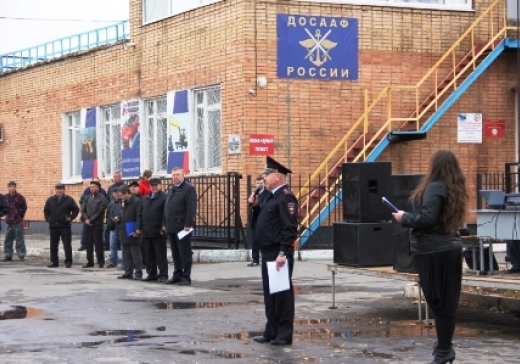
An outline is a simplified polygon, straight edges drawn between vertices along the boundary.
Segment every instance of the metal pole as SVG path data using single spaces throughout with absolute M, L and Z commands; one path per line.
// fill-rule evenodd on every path
M 332 303 L 331 307 L 328 308 L 332 309 L 336 309 L 337 308 L 335 304 L 335 275 L 338 273 L 334 270 L 331 271 L 332 275 Z

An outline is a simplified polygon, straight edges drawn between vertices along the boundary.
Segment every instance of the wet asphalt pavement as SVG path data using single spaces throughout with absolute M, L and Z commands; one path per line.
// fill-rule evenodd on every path
M 296 262 L 293 282 L 296 288 L 296 312 L 294 342 L 291 347 L 278 347 L 253 342 L 250 337 L 261 334 L 265 322 L 259 267 L 248 268 L 244 262 L 193 265 L 192 286 L 176 286 L 116 279 L 121 271 L 98 269 L 82 270 L 78 264 L 69 269 L 50 269 L 42 262 L 0 263 L 0 311 L 9 312 L 13 319 L 0 320 L 0 363 L 295 363 L 426 363 L 431 361 L 431 348 L 435 338 L 435 328 L 417 322 L 417 307 L 413 298 L 403 297 L 404 286 L 411 282 L 381 277 L 340 274 L 336 276 L 337 284 L 336 309 L 331 309 L 330 274 L 325 267 L 328 262 Z M 454 340 L 458 363 L 517 363 L 520 350 L 520 317 L 518 313 L 475 307 L 462 307 Z

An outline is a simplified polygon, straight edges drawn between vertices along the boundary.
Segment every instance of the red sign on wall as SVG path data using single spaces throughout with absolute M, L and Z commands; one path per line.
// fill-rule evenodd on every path
M 274 155 L 274 135 L 260 134 L 251 134 L 249 139 L 250 151 L 250 155 Z
M 501 139 L 505 138 L 505 120 L 496 120 L 484 119 L 484 135 L 486 139 Z

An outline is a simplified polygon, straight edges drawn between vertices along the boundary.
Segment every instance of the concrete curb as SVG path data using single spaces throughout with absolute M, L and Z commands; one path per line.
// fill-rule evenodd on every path
M 214 263 L 237 262 L 247 262 L 251 260 L 251 250 L 193 250 L 193 263 Z M 296 259 L 308 261 L 311 260 L 330 260 L 332 263 L 333 255 L 332 250 L 308 250 L 297 253 Z M 27 247 L 27 257 L 32 257 L 46 260 L 50 260 L 50 253 L 49 249 L 43 248 L 37 248 Z M 77 264 L 83 264 L 87 263 L 86 255 L 86 251 L 73 251 L 73 262 Z M 63 249 L 60 249 L 58 253 L 60 261 L 64 261 L 65 257 Z M 105 251 L 105 261 L 109 262 L 110 252 Z M 173 262 L 171 251 L 168 251 L 168 262 Z M 121 259 L 121 250 L 118 253 L 118 258 Z

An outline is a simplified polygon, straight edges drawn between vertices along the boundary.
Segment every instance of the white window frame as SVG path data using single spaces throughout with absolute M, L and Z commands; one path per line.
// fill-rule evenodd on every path
M 461 0 L 439 0 L 442 4 L 436 3 L 432 3 L 436 0 L 295 0 L 300 1 L 319 3 L 331 3 L 344 4 L 378 6 L 403 7 L 408 8 L 433 9 L 444 10 L 473 11 L 472 5 L 473 1 L 471 0 L 466 0 L 465 4 L 460 3 Z
M 190 139 L 192 140 L 190 150 L 190 171 L 194 174 L 221 173 L 222 171 L 222 159 L 223 161 L 222 149 L 222 89 L 220 85 L 213 85 L 207 87 L 195 89 L 192 90 L 191 101 L 192 99 L 190 112 L 191 116 Z M 203 108 L 203 116 L 207 122 L 208 118 L 208 113 L 211 111 L 220 110 L 220 128 L 218 136 L 212 138 L 217 141 L 218 145 L 217 149 L 220 154 L 220 159 L 217 166 L 208 167 L 207 162 L 212 154 L 208 141 L 209 131 L 209 123 L 205 123 L 204 134 L 204 140 L 199 140 L 198 129 L 199 124 L 197 108 Z M 219 89 L 219 102 L 208 106 L 208 91 Z M 197 162 L 197 148 L 203 148 L 205 157 L 206 165 L 200 167 Z M 197 97 L 198 93 L 203 93 L 203 99 L 201 103 L 198 102 Z
M 146 6 L 146 0 L 142 0 L 142 18 L 143 25 L 152 23 L 163 19 L 181 14 L 195 9 L 219 2 L 225 0 L 149 0 L 155 2 L 161 1 L 167 2 L 167 13 L 154 19 L 146 20 L 147 16 L 146 15 L 147 11 Z M 182 8 L 179 8 L 179 4 L 183 4 Z
M 164 119 L 165 121 L 164 140 L 167 142 L 167 95 L 162 95 L 160 96 L 143 100 L 144 119 L 145 123 L 140 127 L 141 135 L 141 153 L 142 157 L 141 170 L 150 169 L 154 175 L 164 176 L 168 176 L 167 165 L 167 144 L 162 147 L 157 143 L 156 137 L 160 131 L 158 128 L 158 119 Z M 159 160 L 161 154 L 166 163 L 162 169 Z M 158 111 L 159 102 L 163 103 L 164 107 L 164 111 Z M 152 114 L 149 113 L 150 102 L 152 105 Z M 150 158 L 150 153 L 153 154 Z M 153 127 L 152 131 L 149 130 Z
M 122 172 L 122 140 L 121 131 L 122 127 L 121 116 L 121 103 L 117 103 L 99 107 L 99 117 L 96 119 L 100 121 L 98 128 L 98 138 L 101 142 L 98 145 L 98 157 L 100 154 L 99 173 L 101 179 L 108 179 L 112 178 L 113 172 Z M 111 145 L 107 140 L 107 125 L 111 125 L 111 130 L 113 130 L 119 138 L 117 145 Z M 111 156 L 109 162 L 107 155 Z
M 81 135 L 82 123 L 81 111 L 76 111 L 63 114 L 62 121 L 62 183 L 78 183 L 82 181 L 82 164 L 81 147 L 82 139 Z M 76 161 L 76 166 L 73 165 L 75 159 Z M 76 132 L 70 134 L 71 130 Z M 75 144 L 77 148 L 73 148 Z

